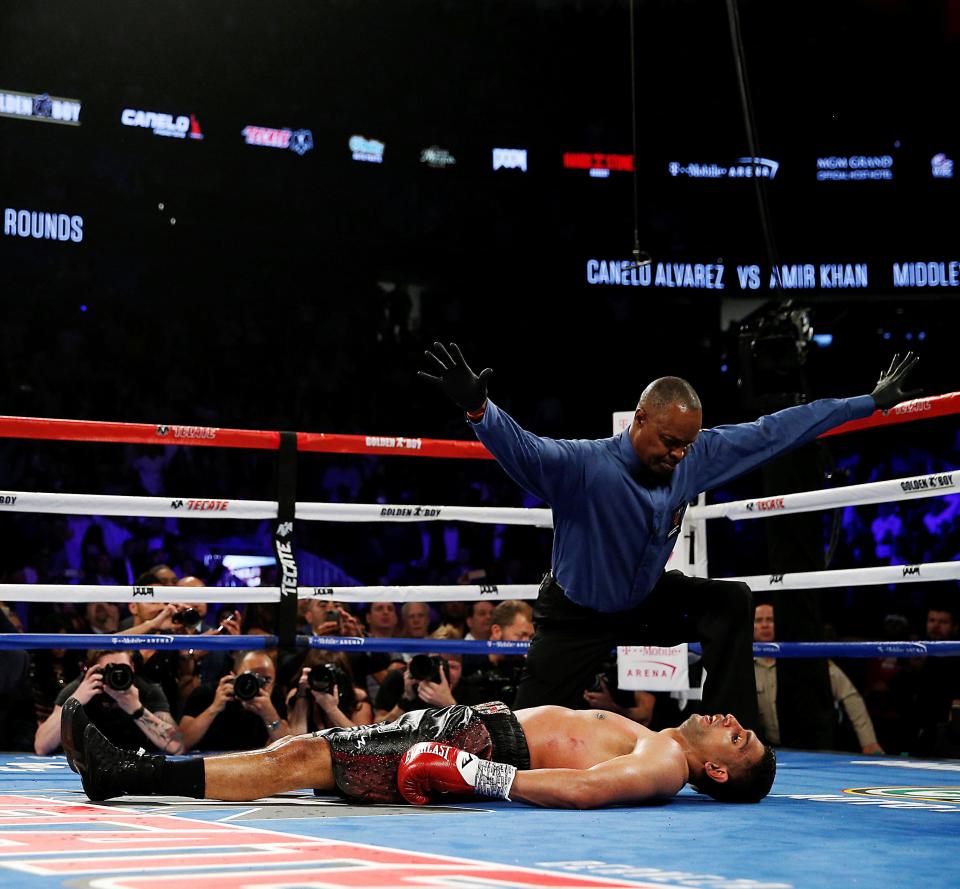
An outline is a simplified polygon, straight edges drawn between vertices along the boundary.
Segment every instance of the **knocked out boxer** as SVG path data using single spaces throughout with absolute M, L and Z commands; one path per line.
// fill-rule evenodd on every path
M 177 760 L 161 755 L 141 755 L 115 747 L 88 721 L 79 702 L 71 699 L 63 708 L 62 743 L 71 767 L 81 775 L 84 790 L 94 802 L 124 795 L 162 794 L 231 801 L 250 801 L 287 791 L 314 787 L 318 793 L 336 792 L 356 802 L 426 804 L 441 794 L 520 800 L 547 807 L 587 808 L 667 799 L 688 784 L 720 801 L 757 802 L 768 793 L 775 775 L 774 750 L 764 746 L 753 732 L 744 730 L 732 715 L 694 715 L 678 727 L 655 732 L 614 713 L 546 706 L 512 712 L 500 702 L 470 707 L 462 705 L 406 713 L 396 722 L 351 728 L 337 728 L 282 739 L 262 750 Z

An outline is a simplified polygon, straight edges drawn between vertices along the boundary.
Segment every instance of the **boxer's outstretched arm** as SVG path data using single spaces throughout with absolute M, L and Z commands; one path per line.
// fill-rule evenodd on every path
M 510 792 L 510 799 L 526 801 L 540 806 L 584 809 L 665 799 L 674 796 L 688 780 L 688 768 L 682 754 L 665 751 L 646 755 L 630 754 L 618 757 L 588 769 L 541 769 L 518 772 Z
M 278 793 L 308 788 L 330 791 L 335 789 L 330 748 L 326 739 L 307 734 L 282 738 L 268 747 L 260 750 L 204 757 L 205 798 L 232 801 L 250 801 Z

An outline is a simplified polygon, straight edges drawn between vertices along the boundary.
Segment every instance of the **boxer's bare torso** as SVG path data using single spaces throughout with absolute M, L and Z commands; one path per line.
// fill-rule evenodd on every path
M 514 788 L 515 797 L 544 805 L 587 806 L 665 798 L 676 793 L 688 779 L 689 772 L 682 748 L 670 732 L 654 732 L 618 714 L 594 710 L 575 711 L 554 706 L 517 710 L 515 714 L 524 731 L 531 758 L 531 771 L 519 773 Z
M 571 710 L 561 707 L 543 706 L 514 712 L 523 729 L 530 753 L 532 769 L 547 768 L 587 769 L 616 757 L 633 753 L 646 742 L 656 739 L 658 735 L 641 725 L 620 715 L 600 710 Z

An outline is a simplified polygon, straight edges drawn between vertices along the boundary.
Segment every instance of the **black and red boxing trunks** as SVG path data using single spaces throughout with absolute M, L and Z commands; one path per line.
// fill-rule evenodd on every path
M 436 741 L 463 749 L 483 759 L 506 763 L 522 770 L 530 768 L 529 752 L 523 730 L 514 714 L 502 703 L 494 702 L 470 707 L 463 705 L 408 712 L 394 722 L 349 728 L 331 728 L 314 734 L 327 740 L 331 748 L 335 782 L 341 794 L 354 801 L 376 803 L 404 802 L 396 787 L 396 775 L 402 756 L 415 744 L 425 741 Z

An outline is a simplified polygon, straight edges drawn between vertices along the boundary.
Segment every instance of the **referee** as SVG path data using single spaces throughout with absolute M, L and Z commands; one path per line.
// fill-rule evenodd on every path
M 550 704 L 584 708 L 583 694 L 613 647 L 620 645 L 669 644 L 700 640 L 704 665 L 703 711 L 710 713 L 734 713 L 747 728 L 757 725 L 757 702 L 752 653 L 754 607 L 750 590 L 744 583 L 687 577 L 678 571 L 665 571 L 686 507 L 700 492 L 719 486 L 849 420 L 866 417 L 920 393 L 903 391 L 904 380 L 919 359 L 909 352 L 901 362 L 895 357 L 871 394 L 844 399 L 825 399 L 786 409 L 748 423 L 701 429 L 702 407 L 694 388 L 678 377 L 663 377 L 649 384 L 640 397 L 631 426 L 619 435 L 597 440 L 555 440 L 528 433 L 486 396 L 490 368 L 477 375 L 469 368 L 456 344 L 425 352 L 432 372 L 419 371 L 463 409 L 477 436 L 513 480 L 552 507 L 554 523 L 552 570 L 543 578 L 534 611 L 535 632 L 515 704 L 518 709 Z

